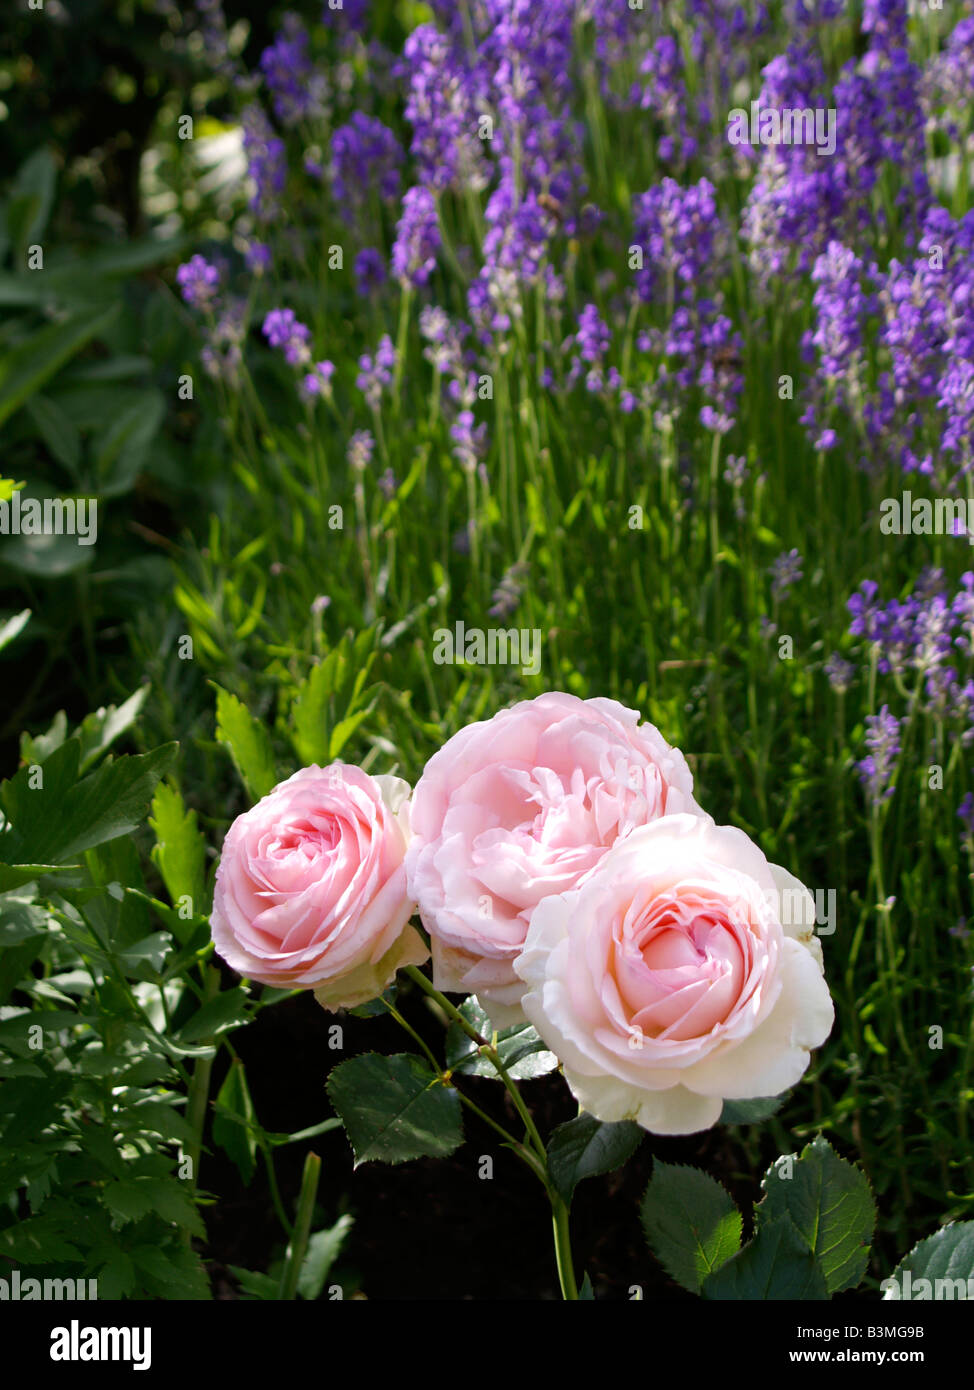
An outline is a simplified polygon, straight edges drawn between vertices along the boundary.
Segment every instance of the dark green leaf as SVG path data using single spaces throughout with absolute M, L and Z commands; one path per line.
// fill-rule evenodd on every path
M 191 1043 L 210 1038 L 249 1021 L 252 1013 L 249 997 L 244 988 L 239 986 L 223 992 L 203 1005 L 178 1032 L 178 1042 Z
M 637 1149 L 646 1131 L 632 1121 L 603 1122 L 586 1113 L 555 1128 L 547 1147 L 548 1171 L 557 1190 L 564 1200 L 570 1204 L 576 1184 L 584 1178 L 607 1173 L 624 1164 Z
M 897 1283 L 883 1282 L 884 1298 L 912 1301 L 959 1299 L 970 1299 L 974 1290 L 974 1221 L 949 1224 L 917 1244 L 896 1268 L 892 1277 Z M 927 1280 L 928 1288 L 918 1287 L 920 1280 Z M 906 1276 L 910 1276 L 908 1288 Z
M 739 1250 L 742 1227 L 741 1214 L 722 1185 L 703 1171 L 690 1167 L 666 1164 L 657 1159 L 654 1163 L 654 1171 L 641 1205 L 641 1219 L 650 1248 L 673 1279 L 691 1292 L 699 1293 L 704 1279 L 730 1259 Z
M 824 1275 L 820 1265 L 788 1216 L 783 1216 L 763 1226 L 753 1240 L 703 1281 L 701 1292 L 705 1299 L 724 1301 L 827 1301 L 828 1293 Z
M 790 1091 L 776 1097 L 758 1098 L 749 1100 L 725 1101 L 718 1123 L 729 1125 L 739 1125 L 759 1123 L 775 1114 L 789 1097 Z
M 352 1144 L 356 1167 L 369 1160 L 396 1163 L 423 1156 L 446 1157 L 463 1142 L 459 1097 L 421 1059 L 405 1053 L 387 1057 L 370 1053 L 347 1060 L 329 1073 L 327 1091 Z
M 0 785 L 0 805 L 13 828 L 0 838 L 0 855 L 12 863 L 65 863 L 85 850 L 132 832 L 144 821 L 155 786 L 174 759 L 178 745 L 170 744 L 144 755 L 119 757 L 78 782 L 80 742 L 74 737 L 53 752 L 43 765 L 43 785 L 31 787 L 31 768 L 21 768 L 14 777 Z
M 256 1167 L 257 1142 L 254 1130 L 256 1118 L 243 1063 L 239 1058 L 234 1058 L 217 1098 L 217 1104 L 243 1123 L 237 1123 L 217 1110 L 214 1115 L 212 1131 L 213 1142 L 223 1148 L 238 1169 L 245 1185 L 249 1186 Z
M 52 456 L 68 470 L 73 479 L 77 480 L 81 457 L 81 434 L 55 399 L 41 394 L 35 394 L 26 401 L 26 408 L 34 425 Z
M 100 314 L 83 313 L 65 322 L 46 325 L 0 358 L 0 424 L 12 414 L 74 355 L 91 340 L 98 337 L 108 327 L 119 308 L 114 305 Z
M 556 1056 L 550 1052 L 531 1025 L 525 1022 L 502 1030 L 497 1035 L 497 1051 L 504 1066 L 514 1080 L 526 1080 L 544 1075 L 556 1069 L 559 1064 Z M 488 1057 L 479 1053 L 479 1045 L 465 1033 L 458 1024 L 452 1023 L 447 1031 L 446 1050 L 447 1064 L 452 1070 L 501 1080 L 500 1075 Z M 470 996 L 460 1007 L 460 1013 L 488 1042 L 492 1040 L 493 1024 L 474 996 Z
M 249 1270 L 233 1265 L 227 1265 L 228 1270 L 237 1280 L 244 1292 L 253 1298 L 262 1301 L 277 1301 L 281 1281 L 264 1274 Z

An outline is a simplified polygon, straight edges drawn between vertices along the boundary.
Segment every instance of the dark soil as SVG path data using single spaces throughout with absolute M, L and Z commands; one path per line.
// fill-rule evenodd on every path
M 341 1283 L 344 1296 L 377 1299 L 559 1299 L 549 1208 L 540 1184 L 482 1120 L 464 1111 L 465 1142 L 448 1160 L 424 1159 L 393 1166 L 369 1162 L 353 1173 L 351 1149 L 342 1129 L 277 1151 L 276 1168 L 285 1207 L 293 1214 L 306 1152 L 313 1149 L 323 1160 L 316 1226 L 330 1225 L 346 1210 L 356 1221 L 328 1284 Z M 622 1171 L 581 1183 L 572 1208 L 572 1238 L 578 1278 L 587 1270 L 597 1298 L 620 1299 L 643 1298 L 689 1298 L 650 1256 L 639 1222 L 638 1206 L 651 1172 L 653 1156 L 719 1173 L 746 1213 L 759 1197 L 759 1174 L 775 1152 L 761 1153 L 761 1166 L 742 1171 L 742 1152 L 728 1130 L 715 1129 L 700 1135 L 670 1140 L 650 1135 Z M 333 1114 L 324 1087 L 330 1067 L 370 1049 L 388 1054 L 416 1049 L 393 1019 L 327 1015 L 308 993 L 266 1010 L 233 1040 L 245 1064 L 257 1115 L 266 1130 L 295 1133 Z M 231 1264 L 264 1273 L 283 1252 L 283 1233 L 273 1208 L 262 1163 L 248 1188 L 222 1151 L 210 1146 L 202 1163 L 201 1185 L 220 1200 L 206 1212 L 208 1255 L 216 1298 L 238 1297 Z M 521 1085 L 543 1137 L 578 1110 L 559 1072 Z M 480 1107 L 519 1134 L 517 1117 L 501 1084 L 486 1078 L 468 1078 L 462 1086 Z M 400 1010 L 441 1057 L 444 1030 L 416 991 L 399 995 Z M 343 1051 L 329 1050 L 329 1028 L 338 1021 L 343 1027 Z M 484 1154 L 493 1158 L 493 1178 L 478 1176 Z M 221 1070 L 212 1078 L 214 1096 L 223 1078 Z

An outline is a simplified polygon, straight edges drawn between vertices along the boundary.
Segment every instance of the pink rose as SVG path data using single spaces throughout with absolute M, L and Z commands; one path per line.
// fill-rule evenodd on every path
M 234 821 L 225 839 L 216 881 L 211 927 L 216 950 L 237 972 L 270 986 L 314 988 L 316 998 L 327 1009 L 354 1007 L 380 995 L 402 965 L 423 963 L 429 954 L 419 934 L 408 923 L 414 907 L 406 891 L 404 858 L 408 837 L 408 784 L 393 776 L 372 777 L 354 766 L 338 763 L 324 769 L 314 765 L 300 770 Z
M 547 899 L 536 909 L 517 969 L 527 988 L 522 1003 L 527 1018 L 563 1064 L 566 1081 L 583 1108 L 602 1121 L 634 1120 L 658 1134 L 684 1134 L 706 1129 L 718 1120 L 724 1100 L 775 1096 L 796 1083 L 809 1065 L 809 1050 L 824 1042 L 833 1024 L 833 1006 L 823 974 L 821 944 L 814 934 L 815 904 L 807 890 L 785 870 L 771 864 L 742 831 L 681 814 L 639 829 L 614 847 L 579 890 Z
M 523 1018 L 518 1005 L 524 987 L 514 968 L 535 909 L 544 898 L 576 887 L 597 867 L 608 847 L 642 824 L 676 812 L 702 813 L 692 797 L 692 777 L 681 752 L 669 746 L 654 726 L 640 723 L 638 714 L 607 698 L 584 699 L 556 691 L 522 703 L 460 731 L 430 759 L 414 792 L 411 815 L 414 836 L 406 856 L 408 884 L 432 940 L 434 982 L 440 990 L 476 993 L 498 1027 Z

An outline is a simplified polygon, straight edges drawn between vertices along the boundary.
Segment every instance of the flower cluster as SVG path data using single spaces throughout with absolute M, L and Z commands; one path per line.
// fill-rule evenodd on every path
M 431 960 L 436 989 L 475 994 L 497 1028 L 528 1020 L 562 1063 L 566 1080 L 585 1110 L 605 1121 L 632 1119 L 658 1133 L 691 1133 L 714 1125 L 726 1100 L 777 1094 L 797 1082 L 834 1021 L 810 894 L 794 877 L 772 864 L 740 830 L 719 826 L 696 804 L 688 763 L 652 726 L 615 701 L 550 692 L 460 730 L 429 760 L 413 793 L 396 777 L 373 778 L 346 764 L 304 768 L 236 820 L 226 836 L 216 882 L 211 931 L 220 954 L 239 972 L 266 983 L 311 989 L 328 1010 L 358 1005 L 382 993 L 402 966 Z M 417 907 L 430 947 L 408 920 Z

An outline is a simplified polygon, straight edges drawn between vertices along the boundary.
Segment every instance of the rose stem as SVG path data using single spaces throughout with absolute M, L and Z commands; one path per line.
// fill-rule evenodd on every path
M 547 1178 L 543 1168 L 534 1154 L 504 1128 L 487 1114 L 457 1087 L 450 1071 L 443 1072 L 435 1055 L 416 1031 L 390 1002 L 383 998 L 381 1001 L 400 1025 L 420 1046 L 445 1085 L 450 1085 L 455 1091 L 461 1101 L 497 1132 L 547 1187 Z
M 509 1092 L 534 1146 L 542 1160 L 546 1160 L 546 1150 L 532 1118 L 515 1083 L 511 1078 L 499 1055 L 488 1039 L 484 1038 L 462 1015 L 456 1007 L 432 985 L 431 981 L 415 966 L 406 966 L 403 971 L 426 993 L 437 1002 L 447 1015 L 482 1049 L 497 1071 Z
M 571 1254 L 568 1207 L 547 1178 L 547 1158 L 545 1146 L 515 1083 L 501 1060 L 496 1048 L 474 1028 L 416 966 L 406 966 L 404 971 L 428 996 L 436 1001 L 447 1015 L 476 1043 L 493 1064 L 510 1095 L 524 1123 L 527 1132 L 544 1168 L 544 1182 L 551 1207 L 556 1260 L 563 1299 L 567 1301 L 577 1300 L 578 1295 Z

